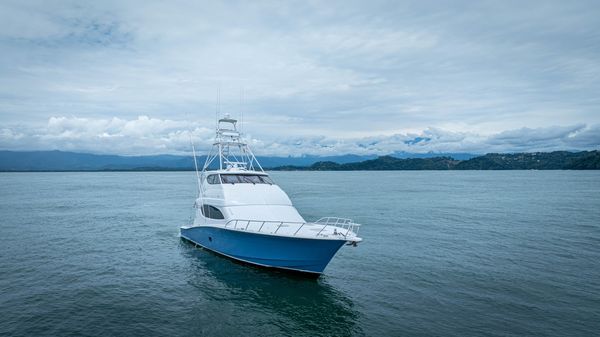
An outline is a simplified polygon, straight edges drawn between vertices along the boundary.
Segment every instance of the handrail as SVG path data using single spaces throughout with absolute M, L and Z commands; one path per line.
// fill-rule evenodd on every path
M 333 217 L 324 217 L 319 219 L 314 223 L 323 223 L 336 225 L 339 224 L 346 224 L 353 223 L 352 219 Z
M 303 228 L 311 227 L 315 227 L 314 231 L 319 231 L 313 236 L 317 237 L 321 236 L 326 238 L 330 235 L 339 235 L 345 238 L 352 233 L 352 237 L 357 236 L 360 225 L 355 223 L 350 219 L 330 217 L 325 217 L 313 222 L 274 221 L 242 219 L 231 219 L 225 223 L 224 228 L 232 228 L 238 230 L 249 231 L 261 233 L 267 232 L 271 234 L 277 234 L 282 227 L 289 227 L 293 232 L 290 236 L 297 236 Z M 257 226 L 251 226 L 255 224 Z
M 347 218 L 329 217 L 323 217 L 314 222 L 317 224 L 324 224 L 325 226 L 332 225 L 330 226 L 340 227 L 347 230 L 344 236 L 348 235 L 351 230 L 356 234 L 358 234 L 358 229 L 360 228 L 360 224 L 353 223 L 353 220 Z

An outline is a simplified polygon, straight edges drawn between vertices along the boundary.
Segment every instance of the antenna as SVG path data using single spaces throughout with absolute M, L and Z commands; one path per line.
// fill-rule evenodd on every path
M 245 98 L 245 88 L 242 88 L 242 103 L 241 112 L 240 131 L 243 135 L 244 123 L 244 116 Z
M 218 123 L 220 108 L 220 83 L 217 89 L 217 99 L 215 105 L 215 128 L 218 129 Z
M 239 110 L 240 128 L 240 133 L 241 135 L 243 128 L 242 130 L 243 124 L 243 117 L 242 100 L 242 88 L 240 88 L 239 97 Z

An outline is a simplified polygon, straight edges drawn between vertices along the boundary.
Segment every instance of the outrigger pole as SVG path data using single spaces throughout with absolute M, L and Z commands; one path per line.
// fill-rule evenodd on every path
M 189 134 L 191 147 L 192 147 L 193 157 L 195 172 L 197 179 L 198 194 L 200 197 L 201 189 L 201 182 L 200 177 L 198 172 L 198 168 L 196 155 L 195 148 L 192 137 L 191 123 L 190 125 L 190 129 L 188 131 Z

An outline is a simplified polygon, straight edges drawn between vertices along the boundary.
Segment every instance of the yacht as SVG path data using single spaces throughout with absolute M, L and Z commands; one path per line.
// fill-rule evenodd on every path
M 181 238 L 206 249 L 230 258 L 258 266 L 281 269 L 311 274 L 318 277 L 341 247 L 345 245 L 355 246 L 363 240 L 357 235 L 360 226 L 349 219 L 333 217 L 325 217 L 309 223 L 298 212 L 287 195 L 263 169 L 245 141 L 237 127 L 237 120 L 226 115 L 217 122 L 216 135 L 214 143 L 201 170 L 198 169 L 195 149 L 192 143 L 198 188 L 198 196 L 194 204 L 194 219 L 179 229 Z

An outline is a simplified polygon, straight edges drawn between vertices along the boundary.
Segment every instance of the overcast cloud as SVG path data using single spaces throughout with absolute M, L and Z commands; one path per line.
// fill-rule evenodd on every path
M 124 154 L 189 153 L 189 129 L 198 145 L 205 146 L 213 136 L 217 90 L 221 87 L 221 111 L 237 116 L 244 109 L 245 129 L 259 155 L 342 154 L 382 154 L 398 151 L 421 152 L 488 152 L 598 149 L 600 144 L 600 6 L 597 1 L 413 1 L 217 2 L 183 1 L 156 2 L 146 1 L 1 1 L 0 6 L 0 149 L 23 150 L 55 149 Z M 246 102 L 239 105 L 242 88 Z

